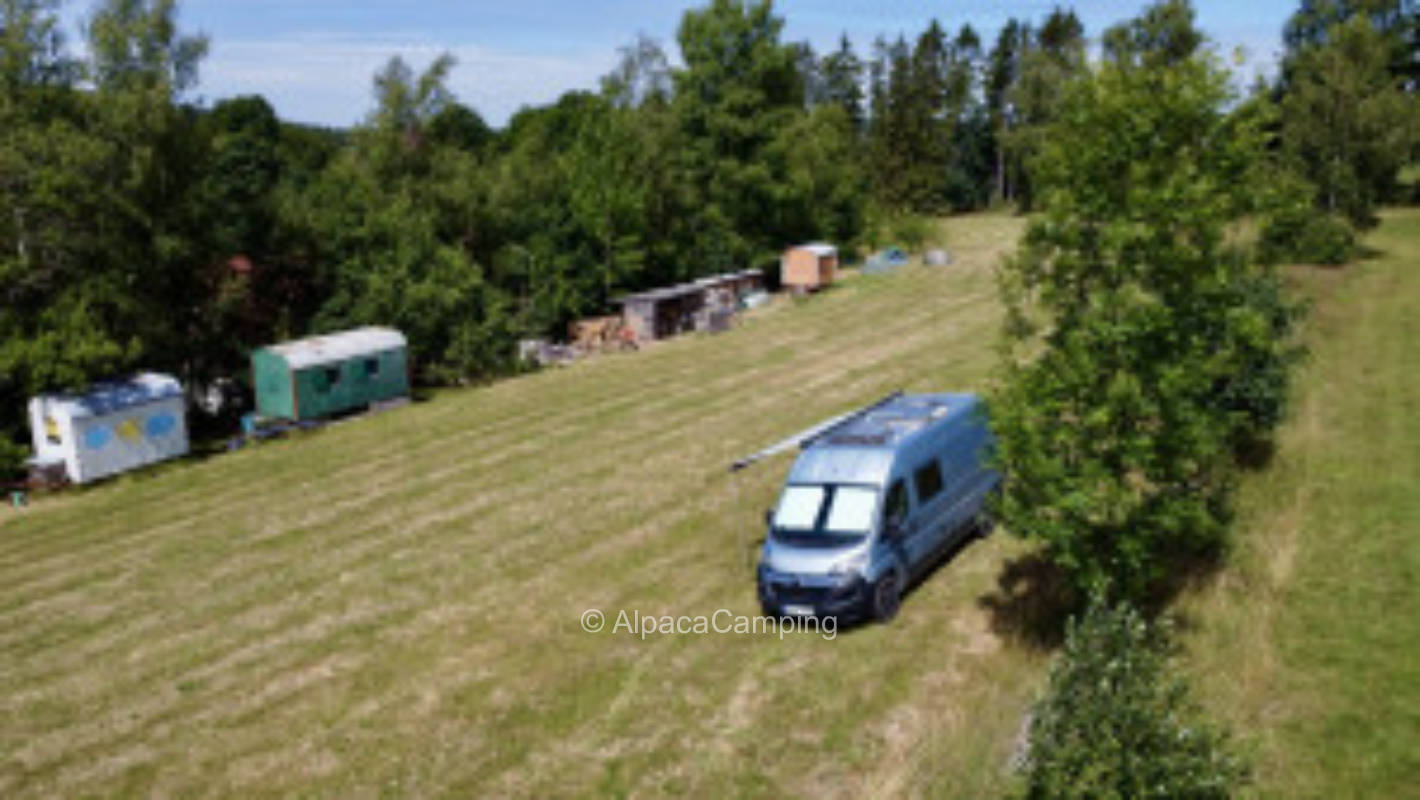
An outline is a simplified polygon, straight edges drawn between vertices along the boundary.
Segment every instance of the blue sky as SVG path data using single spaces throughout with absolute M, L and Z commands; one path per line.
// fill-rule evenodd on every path
M 180 0 L 180 27 L 208 34 L 212 44 L 195 95 L 210 101 L 250 92 L 265 95 L 283 119 L 343 126 L 359 121 L 371 110 L 371 76 L 389 57 L 398 54 L 420 67 L 445 50 L 459 59 L 449 85 L 462 101 L 477 109 L 493 125 L 502 125 L 520 106 L 550 103 L 566 90 L 592 87 L 616 63 L 618 49 L 640 31 L 658 40 L 675 60 L 674 32 L 684 10 L 703 3 L 665 0 L 362 0 Z M 969 21 L 988 43 L 1007 17 L 1040 20 L 1058 3 L 1031 0 L 908 2 L 904 0 L 779 0 L 775 7 L 786 20 L 785 40 L 808 40 L 821 52 L 836 45 L 838 35 L 845 30 L 862 56 L 875 35 L 918 34 L 934 16 L 950 31 Z M 1225 54 L 1242 46 L 1249 57 L 1240 70 L 1245 83 L 1257 72 L 1271 72 L 1279 50 L 1281 27 L 1297 0 L 1195 0 L 1199 23 Z M 1108 25 L 1137 13 L 1145 3 L 1119 0 L 1086 0 L 1073 5 L 1094 38 Z M 64 11 L 73 29 L 92 6 L 86 0 L 70 0 Z

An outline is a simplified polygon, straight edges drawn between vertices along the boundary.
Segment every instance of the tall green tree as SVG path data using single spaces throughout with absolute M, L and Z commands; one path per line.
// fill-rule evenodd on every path
M 121 368 L 135 352 L 131 342 L 104 322 L 122 312 L 123 301 L 108 294 L 123 287 L 122 281 L 105 271 L 106 264 L 98 258 L 102 248 L 89 224 L 101 207 L 95 187 L 102 186 L 108 143 L 85 128 L 86 101 L 74 88 L 82 66 L 66 54 L 57 12 L 59 3 L 48 0 L 6 0 L 0 4 L 0 128 L 6 132 L 0 139 L 0 480 L 18 466 L 26 431 L 24 412 L 26 396 L 39 391 L 83 385 L 91 377 Z
M 454 60 L 443 55 L 419 73 L 398 57 L 392 59 L 374 76 L 375 107 L 353 137 L 351 145 L 301 197 L 299 207 L 286 210 L 319 246 L 320 257 L 327 263 L 329 292 L 312 325 L 323 331 L 361 324 L 383 324 L 398 327 L 408 335 L 419 375 L 426 380 L 451 381 L 488 375 L 507 368 L 513 359 L 508 300 L 471 256 L 468 238 L 480 215 L 478 190 L 482 181 L 476 157 L 455 143 L 442 143 L 429 129 L 453 100 L 445 82 Z
M 194 251 L 185 268 L 197 286 L 195 301 L 202 310 L 201 323 L 188 328 L 192 350 L 187 377 L 199 380 L 242 372 L 250 345 L 270 338 L 279 309 L 273 295 L 266 292 L 271 263 L 276 258 L 278 221 L 276 191 L 281 178 L 280 123 L 270 105 L 258 95 L 222 101 L 200 119 L 194 132 L 206 154 L 192 196 L 199 228 L 191 233 Z
M 1010 201 L 1014 193 L 1013 169 L 1004 144 L 1017 122 L 1017 114 L 1013 103 L 1011 90 L 1018 80 L 1023 56 L 1031 37 L 1029 27 L 1012 17 L 1003 26 L 989 55 L 983 81 L 983 87 L 989 122 L 993 136 L 993 155 L 995 163 L 995 183 L 994 196 L 1002 201 Z
M 593 106 L 585 117 L 570 154 L 569 186 L 572 215 L 579 228 L 591 241 L 596 254 L 596 288 L 587 299 L 587 309 L 608 307 L 615 294 L 635 286 L 646 263 L 645 220 L 648 188 L 642 168 L 646 154 L 639 130 L 639 116 L 635 109 L 608 106 Z
M 1203 42 L 1203 36 L 1194 23 L 1194 11 L 1188 0 L 1167 0 L 1150 6 L 1139 17 L 1111 27 L 1105 33 L 1103 43 L 1105 57 L 1118 63 L 1149 68 L 1182 62 L 1193 56 Z
M 494 132 L 478 112 L 463 104 L 455 101 L 446 103 L 429 121 L 427 135 L 439 145 L 452 146 L 472 154 L 481 154 L 494 141 Z
M 613 71 L 602 79 L 602 91 L 614 104 L 624 107 L 639 107 L 647 104 L 662 105 L 668 102 L 672 91 L 670 66 L 664 51 L 658 41 L 644 34 L 640 34 L 629 44 L 618 49 L 619 55 L 618 65 Z
M 1357 225 L 1371 225 L 1375 204 L 1393 194 L 1398 171 L 1412 153 L 1420 126 L 1420 100 L 1401 91 L 1399 78 L 1394 74 L 1385 36 L 1378 32 L 1367 14 L 1356 14 L 1329 27 L 1322 42 L 1302 45 L 1289 54 L 1288 71 L 1282 101 L 1283 143 L 1295 166 L 1317 189 L 1317 200 L 1326 212 L 1344 215 Z
M 855 132 L 862 131 L 865 122 L 864 65 L 854 51 L 846 33 L 841 35 L 838 49 L 823 57 L 819 68 L 824 80 L 824 102 L 839 106 L 849 118 Z
M 1301 0 L 1296 10 L 1289 18 L 1284 28 L 1283 39 L 1286 48 L 1282 65 L 1282 78 L 1284 85 L 1289 81 L 1297 56 L 1309 48 L 1327 44 L 1334 27 L 1356 17 L 1366 18 L 1385 41 L 1388 67 L 1392 77 L 1408 92 L 1420 91 L 1420 6 L 1413 0 Z
M 64 52 L 54 2 L 10 0 L 0 5 L 0 125 L 8 133 L 0 145 L 0 188 L 6 209 L 0 222 L 0 281 L 7 296 L 0 315 L 0 385 L 7 409 L 24 407 L 19 396 L 41 390 L 76 387 L 142 363 L 146 366 L 186 370 L 197 353 L 191 333 L 202 321 L 200 281 L 188 260 L 195 250 L 197 203 L 189 203 L 201 161 L 201 137 L 194 134 L 192 117 L 175 104 L 194 80 L 206 41 L 178 33 L 173 2 L 108 1 L 98 4 L 87 24 L 88 59 L 77 62 Z M 6 434 L 18 436 L 19 426 L 7 410 Z M 81 78 L 88 91 L 77 91 Z
M 1083 25 L 1073 12 L 1055 8 L 1034 35 L 1026 37 L 1014 80 L 1007 91 L 1011 112 L 1011 125 L 1000 139 L 1006 162 L 1015 164 L 1015 182 L 1012 198 L 1025 210 L 1031 210 L 1035 197 L 1031 166 L 1035 154 L 1040 151 L 1049 126 L 1060 114 L 1060 105 L 1069 83 L 1083 72 L 1085 64 L 1085 42 Z
M 1066 571 L 1082 593 L 1102 592 L 1139 601 L 1147 597 L 1165 575 L 1171 554 L 1206 552 L 1222 545 L 1235 480 L 1232 443 L 1243 410 L 1220 407 L 1219 399 L 1259 361 L 1286 357 L 1265 309 L 1248 304 L 1246 287 L 1269 275 L 1224 244 L 1226 227 L 1256 209 L 1267 122 L 1254 115 L 1229 115 L 1229 75 L 1204 52 L 1184 58 L 1145 57 L 1132 64 L 1108 60 L 1085 77 L 1065 84 L 1059 112 L 1042 137 L 1032 170 L 1042 215 L 1030 224 L 1021 252 L 1002 269 L 1001 279 L 1010 311 L 1008 365 L 991 407 L 1007 481 L 999 510 L 1008 529 L 1043 542 L 1046 555 Z
M 861 164 L 857 132 L 847 111 L 840 106 L 828 104 L 817 107 L 807 114 L 799 116 L 783 130 L 770 150 L 786 164 L 786 173 L 778 188 L 778 203 L 784 208 L 778 233 L 783 241 L 819 239 L 840 242 L 852 242 L 864 228 L 866 183 Z
M 964 211 L 982 207 L 989 203 L 993 178 L 993 143 L 989 113 L 981 95 L 985 88 L 984 83 L 979 84 L 985 67 L 981 40 L 970 24 L 963 24 L 953 41 L 948 81 L 947 105 L 949 118 L 953 121 L 951 151 L 944 186 L 944 201 L 953 210 Z
M 785 244 L 775 232 L 781 221 L 781 208 L 776 201 L 776 184 L 783 177 L 784 164 L 771 158 L 768 149 L 802 107 L 803 87 L 795 62 L 795 51 L 780 42 L 783 20 L 775 14 L 770 0 L 748 3 L 737 0 L 713 0 L 707 7 L 685 12 L 677 33 L 684 68 L 675 73 L 675 105 L 681 131 L 682 169 L 689 197 L 679 237 L 686 247 L 686 256 L 698 272 L 720 272 L 762 262 Z
M 146 367 L 172 370 L 185 378 L 199 377 L 205 361 L 201 343 L 207 341 L 209 278 L 202 266 L 204 228 L 199 193 L 204 152 L 195 113 L 181 105 L 186 93 L 196 85 L 199 65 L 207 50 L 207 38 L 178 30 L 176 0 L 103 0 L 86 23 L 89 54 L 88 77 L 93 87 L 90 123 L 108 140 L 112 152 L 107 165 L 105 209 L 96 226 L 104 235 L 104 258 L 131 283 L 123 294 L 131 300 L 131 318 L 111 321 L 115 330 L 128 332 L 139 341 Z

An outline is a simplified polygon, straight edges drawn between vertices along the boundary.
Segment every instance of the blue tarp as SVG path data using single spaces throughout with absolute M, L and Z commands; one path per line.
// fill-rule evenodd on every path
M 908 264 L 908 257 L 905 251 L 898 247 L 889 247 L 868 257 L 862 270 L 865 274 L 872 274 L 888 272 Z

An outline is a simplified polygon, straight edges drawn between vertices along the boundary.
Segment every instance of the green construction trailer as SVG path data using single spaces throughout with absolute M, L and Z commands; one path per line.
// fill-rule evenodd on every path
M 406 339 L 399 331 L 380 327 L 367 327 L 348 331 L 287 342 L 257 349 L 251 356 L 253 385 L 257 414 L 263 418 L 301 421 L 321 419 L 408 396 L 410 387 Z

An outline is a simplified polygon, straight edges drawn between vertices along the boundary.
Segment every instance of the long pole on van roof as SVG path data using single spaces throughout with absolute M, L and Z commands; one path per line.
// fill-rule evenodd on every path
M 757 452 L 736 461 L 730 465 L 729 472 L 735 473 L 773 455 L 798 447 L 806 447 L 814 441 L 853 419 L 870 412 L 902 396 L 903 392 L 898 390 L 869 405 L 831 418 L 801 431 Z

